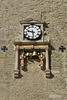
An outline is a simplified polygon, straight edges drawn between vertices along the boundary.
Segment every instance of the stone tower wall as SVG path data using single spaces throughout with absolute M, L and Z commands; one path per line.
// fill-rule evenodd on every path
M 0 100 L 66 100 L 67 98 L 67 50 L 64 50 L 66 51 L 62 52 L 58 48 L 62 45 L 67 49 L 67 4 L 67 0 L 0 0 L 0 95 Z M 15 37 L 19 35 L 20 33 L 20 25 L 19 21 L 23 19 L 28 19 L 26 18 L 31 18 L 44 21 L 47 23 L 47 27 L 45 29 L 46 34 L 48 35 L 51 41 L 51 66 L 52 78 L 48 79 L 45 76 L 45 72 L 40 69 L 39 62 L 33 60 L 27 62 L 27 68 L 28 70 L 26 72 L 22 71 L 22 77 L 18 79 L 15 79 L 14 76 L 13 72 L 15 64 L 15 53 L 13 44 L 14 44 Z M 5 51 L 7 52 L 3 52 L 1 49 L 2 46 L 5 46 L 9 49 Z

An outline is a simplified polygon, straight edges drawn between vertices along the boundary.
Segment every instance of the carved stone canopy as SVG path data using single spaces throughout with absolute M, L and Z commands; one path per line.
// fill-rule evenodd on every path
M 33 24 L 31 23 L 36 24 L 38 23 L 39 24 L 44 24 L 44 22 L 42 21 L 31 19 L 30 18 L 25 20 L 20 21 L 20 24 L 31 24 L 29 23 Z

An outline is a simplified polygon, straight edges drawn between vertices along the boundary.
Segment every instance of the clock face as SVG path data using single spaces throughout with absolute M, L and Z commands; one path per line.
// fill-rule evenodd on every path
M 39 26 L 35 25 L 29 25 L 25 27 L 24 30 L 24 37 L 30 40 L 34 40 L 38 39 L 41 35 L 41 30 Z

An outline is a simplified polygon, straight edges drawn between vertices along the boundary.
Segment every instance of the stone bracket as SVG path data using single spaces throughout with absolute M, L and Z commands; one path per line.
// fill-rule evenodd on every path
M 50 77 L 51 72 L 49 68 L 47 71 L 46 69 L 46 78 L 50 78 Z

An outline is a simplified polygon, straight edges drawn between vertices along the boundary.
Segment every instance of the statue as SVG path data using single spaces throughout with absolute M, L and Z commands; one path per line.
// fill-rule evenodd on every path
M 40 61 L 41 70 L 42 68 L 43 70 L 44 62 L 44 56 L 42 52 L 39 57 Z
M 21 63 L 22 70 L 24 70 L 24 65 L 25 67 L 24 61 L 25 63 L 25 57 L 24 52 L 20 55 Z

